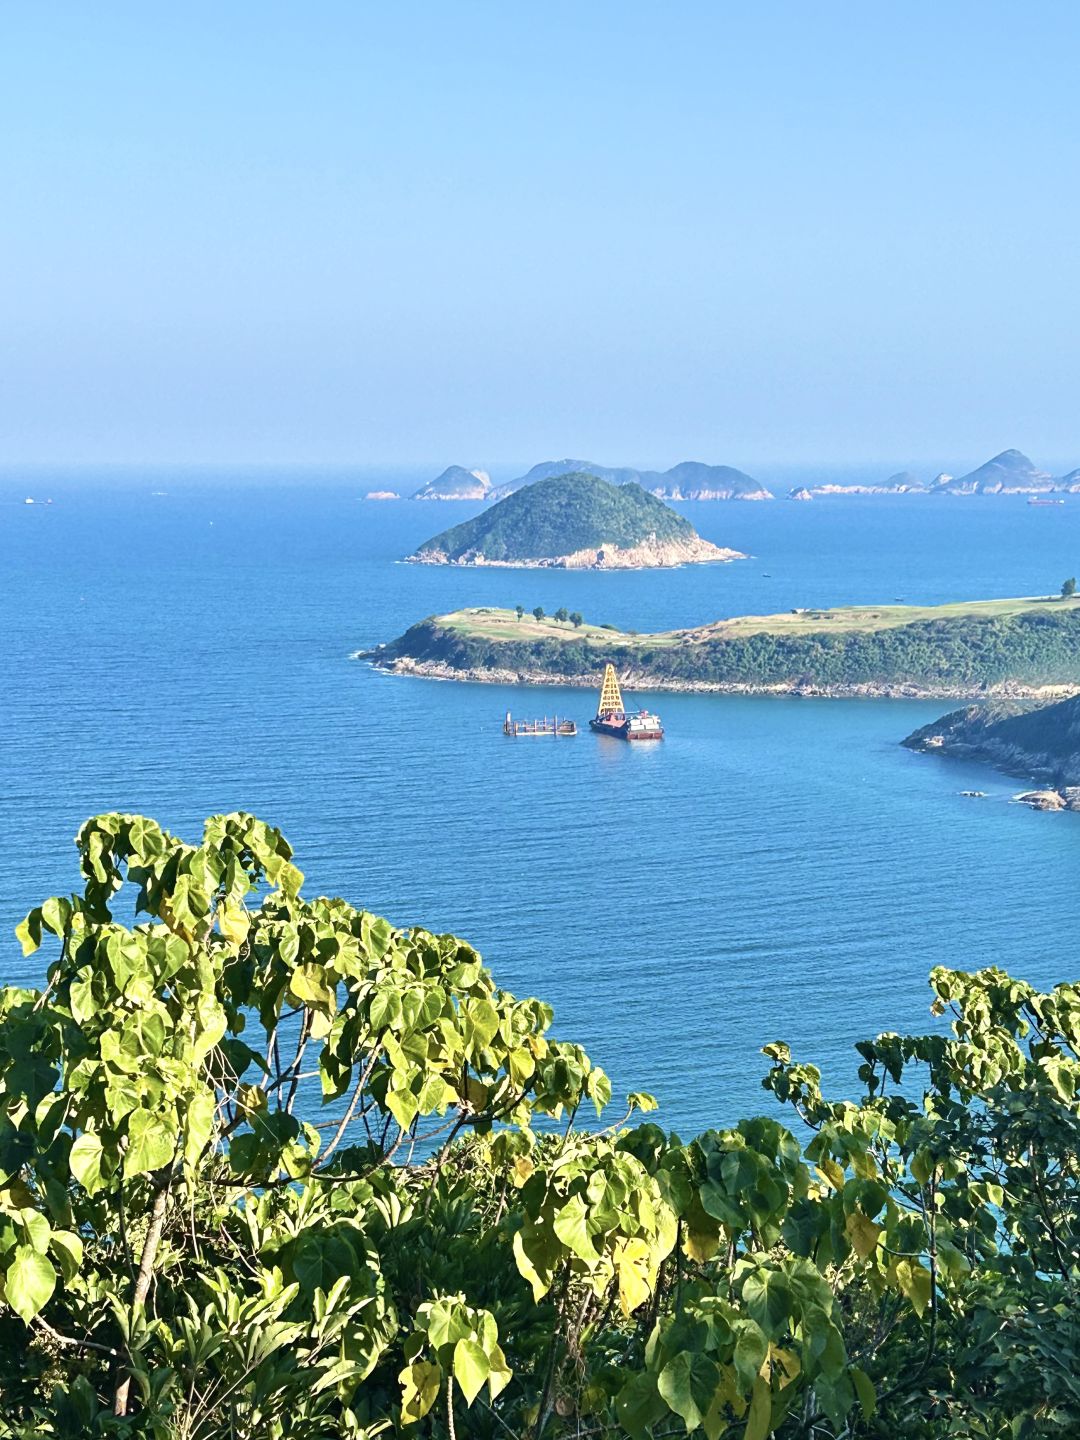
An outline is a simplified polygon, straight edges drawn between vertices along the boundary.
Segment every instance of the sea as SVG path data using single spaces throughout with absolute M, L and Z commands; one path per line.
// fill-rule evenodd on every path
M 1040 986 L 1078 978 L 1080 816 L 1035 813 L 1011 801 L 1021 783 L 987 768 L 908 752 L 899 742 L 948 707 L 940 702 L 652 695 L 667 730 L 663 743 L 632 746 L 589 733 L 590 691 L 451 683 L 386 675 L 351 657 L 426 616 L 476 604 L 578 609 L 590 620 L 642 631 L 702 624 L 722 616 L 854 603 L 933 602 L 1048 593 L 1080 569 L 1080 497 L 1043 509 L 1016 497 L 875 496 L 680 505 L 704 537 L 751 555 L 730 565 L 612 574 L 413 567 L 400 560 L 428 536 L 477 512 L 477 504 L 365 501 L 365 492 L 428 478 L 342 470 L 208 467 L 5 470 L 0 487 L 0 982 L 38 984 L 42 957 L 23 958 L 11 931 L 29 907 L 79 884 L 73 837 L 84 818 L 111 809 L 145 813 L 190 840 L 209 814 L 243 808 L 282 828 L 313 893 L 341 895 L 394 921 L 467 937 L 505 989 L 551 1002 L 558 1036 L 579 1042 L 611 1075 L 616 1096 L 647 1089 L 660 1099 L 659 1121 L 685 1135 L 776 1108 L 761 1086 L 763 1045 L 778 1038 L 822 1070 L 827 1094 L 857 1093 L 855 1041 L 882 1032 L 934 1028 L 927 978 L 931 968 L 1000 966 Z M 501 731 L 507 708 L 520 718 L 557 714 L 579 722 L 575 739 L 509 740 Z

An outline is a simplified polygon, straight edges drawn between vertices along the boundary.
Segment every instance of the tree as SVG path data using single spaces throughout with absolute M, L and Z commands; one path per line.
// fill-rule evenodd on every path
M 579 612 L 575 611 L 570 613 L 569 619 L 574 627 L 577 628 L 581 626 L 583 622 L 583 615 Z
M 83 892 L 44 901 L 18 928 L 25 952 L 51 947 L 44 989 L 0 989 L 0 1433 L 149 1440 L 371 1440 L 384 1435 L 630 1439 L 702 1432 L 713 1440 L 1071 1436 L 1080 1430 L 1080 1335 L 1075 1320 L 1080 1264 L 1080 986 L 1041 992 L 1000 972 L 933 971 L 934 1006 L 949 1030 L 862 1041 L 855 1099 L 828 1100 L 818 1070 L 770 1043 L 766 1090 L 798 1115 L 798 1135 L 767 1115 L 684 1142 L 636 1116 L 656 1103 L 635 1092 L 617 1122 L 595 1132 L 574 1125 L 587 1102 L 603 1115 L 611 1083 L 580 1047 L 551 1037 L 551 1008 L 501 991 L 465 941 L 392 925 L 339 899 L 307 899 L 285 837 L 248 814 L 211 817 L 198 845 L 185 844 L 142 816 L 100 815 L 79 831 Z
M 554 619 L 560 623 L 567 623 L 570 617 L 568 610 L 564 607 L 560 607 L 554 614 Z
M 519 604 L 515 607 L 516 609 L 516 615 L 519 622 L 523 617 L 524 611 L 524 607 Z
M 543 607 L 537 606 L 533 609 L 532 613 L 536 621 L 539 622 L 544 618 L 545 613 Z
M 1070 577 L 1061 585 L 1061 598 L 1070 598 L 1075 595 L 1077 588 L 1077 582 L 1075 577 Z

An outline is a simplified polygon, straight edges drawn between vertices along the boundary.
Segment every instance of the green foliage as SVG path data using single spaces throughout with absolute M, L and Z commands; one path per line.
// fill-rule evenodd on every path
M 569 612 L 566 607 L 560 607 L 554 614 L 554 619 L 560 623 L 567 623 L 570 618 Z
M 637 484 L 614 485 L 591 474 L 576 472 L 536 482 L 515 492 L 472 519 L 442 532 L 420 546 L 418 553 L 439 553 L 451 560 L 467 560 L 481 554 L 487 561 L 508 562 L 551 559 L 612 544 L 628 548 L 655 536 L 659 540 L 692 540 L 696 533 L 688 521 Z
M 575 611 L 570 613 L 569 618 L 574 627 L 577 628 L 581 626 L 583 622 L 583 615 L 579 612 Z
M 607 1129 L 576 1129 L 583 1105 L 603 1117 L 612 1086 L 580 1047 L 551 1038 L 549 1007 L 499 991 L 473 949 L 453 937 L 399 929 L 340 900 L 307 899 L 284 837 L 247 814 L 212 817 L 198 846 L 183 843 L 140 816 L 100 815 L 79 832 L 83 893 L 45 901 L 18 929 L 25 951 L 51 947 L 44 990 L 0 990 L 0 1435 L 263 1440 L 381 1436 L 662 1437 L 700 1432 L 709 1440 L 1072 1436 L 1080 1427 L 1080 1161 L 1080 987 L 1039 992 L 999 971 L 932 973 L 937 1031 L 861 1042 L 858 1099 L 828 1100 L 818 1070 L 771 1043 L 765 1088 L 797 1117 L 795 1132 L 764 1116 L 684 1142 L 644 1118 L 657 1102 L 637 1092 Z
M 523 617 L 524 611 L 524 607 L 519 604 L 515 607 L 517 618 L 520 621 Z
M 616 633 L 591 647 L 590 666 L 594 670 L 609 660 L 619 671 L 632 670 L 653 680 L 759 686 L 784 685 L 845 686 L 866 684 L 964 687 L 975 694 L 990 685 L 1011 680 L 1027 684 L 1075 683 L 1080 677 L 1080 612 L 1071 606 L 1058 611 L 1047 610 L 990 618 L 974 616 L 916 622 L 884 629 L 784 633 L 756 632 L 728 637 L 697 636 L 690 642 L 630 645 Z M 416 625 L 379 653 L 382 660 L 405 654 L 417 660 L 439 660 L 460 669 L 503 668 L 561 676 L 579 675 L 567 642 L 556 638 L 491 641 L 430 619 Z
M 537 606 L 533 609 L 532 614 L 537 622 L 541 621 L 544 617 L 545 613 L 543 607 Z
M 1077 586 L 1077 582 L 1075 577 L 1070 577 L 1063 582 L 1060 593 L 1062 598 L 1070 598 L 1076 594 Z

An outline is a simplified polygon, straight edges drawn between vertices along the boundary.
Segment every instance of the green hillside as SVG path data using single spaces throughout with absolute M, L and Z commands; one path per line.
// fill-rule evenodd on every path
M 477 517 L 438 534 L 418 548 L 417 557 L 442 556 L 453 562 L 481 556 L 485 561 L 508 563 L 549 560 L 606 545 L 628 549 L 652 538 L 662 541 L 691 542 L 698 537 L 689 522 L 634 483 L 617 486 L 582 471 L 538 482 L 513 493 Z
M 940 694 L 977 696 L 989 687 L 1080 685 L 1080 600 L 1013 599 L 929 607 L 852 607 L 760 617 L 738 617 L 696 629 L 655 634 L 630 634 L 586 623 L 576 627 L 495 609 L 475 609 L 427 619 L 367 657 L 386 667 L 399 661 L 443 667 L 484 679 L 484 672 L 517 672 L 522 678 L 586 681 L 609 660 L 641 686 L 664 687 L 831 688 L 879 687 L 899 693 L 907 688 Z
M 1019 702 L 1003 705 L 974 705 L 951 713 L 915 731 L 902 742 L 908 748 L 984 761 L 1009 772 L 1040 776 L 1065 787 L 1080 784 L 1080 696 L 1074 696 L 1051 704 L 1035 705 Z

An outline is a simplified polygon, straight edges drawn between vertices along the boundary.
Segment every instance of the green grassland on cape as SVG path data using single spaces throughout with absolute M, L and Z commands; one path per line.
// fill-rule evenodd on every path
M 885 605 L 797 611 L 777 615 L 734 617 L 696 628 L 655 633 L 632 633 L 586 622 L 579 626 L 496 608 L 473 608 L 427 619 L 367 657 L 383 665 L 466 673 L 471 678 L 504 678 L 509 671 L 525 679 L 583 681 L 608 660 L 648 688 L 906 688 L 959 696 L 1008 685 L 1031 690 L 1080 685 L 1080 600 L 1040 597 L 962 602 L 938 606 Z

